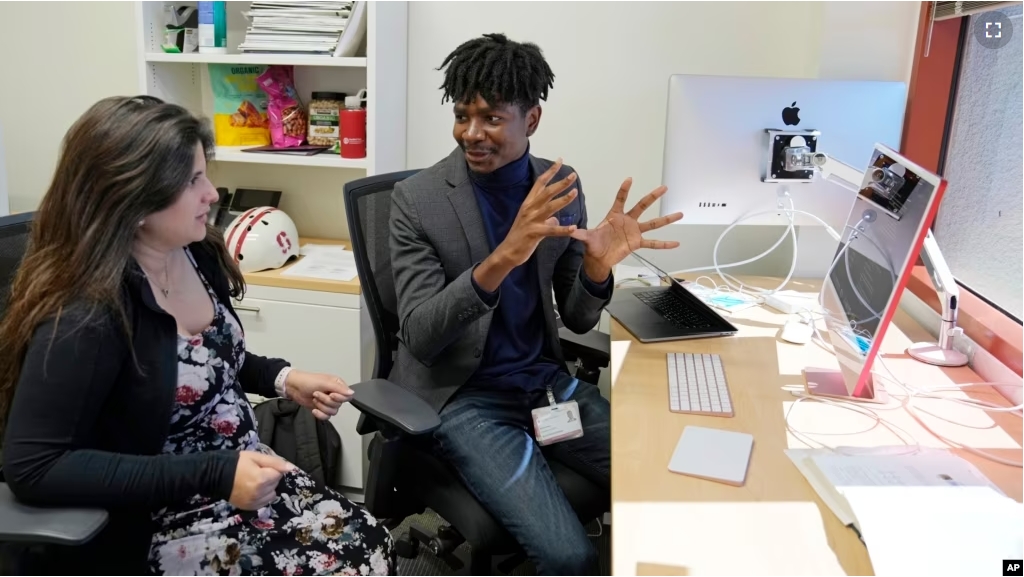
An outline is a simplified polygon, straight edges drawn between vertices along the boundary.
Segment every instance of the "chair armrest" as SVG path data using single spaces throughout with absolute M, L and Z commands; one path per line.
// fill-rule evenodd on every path
M 388 424 L 409 435 L 419 435 L 431 432 L 441 425 L 438 414 L 426 402 L 407 390 L 385 379 L 373 379 L 350 386 L 354 393 L 350 403 L 366 415 Z
M 108 523 L 108 512 L 94 509 L 52 508 L 33 507 L 18 502 L 6 483 L 0 483 L 0 542 L 12 543 L 16 542 L 38 544 L 80 545 L 89 541 Z
M 592 330 L 582 335 L 575 333 L 564 327 L 559 327 L 559 334 L 561 345 L 566 358 L 572 360 L 579 359 L 585 364 L 604 368 L 610 364 L 610 338 L 608 334 L 596 330 Z

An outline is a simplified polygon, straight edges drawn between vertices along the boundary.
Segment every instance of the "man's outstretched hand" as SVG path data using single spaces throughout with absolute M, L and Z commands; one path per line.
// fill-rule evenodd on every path
M 571 237 L 583 243 L 586 247 L 583 266 L 586 274 L 592 281 L 600 283 L 606 279 L 614 266 L 627 257 L 631 252 L 641 248 L 658 249 L 669 249 L 679 247 L 679 242 L 644 239 L 643 234 L 663 227 L 681 219 L 683 215 L 679 212 L 642 222 L 638 220 L 646 209 L 665 193 L 667 188 L 663 185 L 646 194 L 629 212 L 624 212 L 625 205 L 633 180 L 628 177 L 623 183 L 608 214 L 596 227 L 589 229 L 578 229 L 572 232 Z
M 532 256 L 540 242 L 546 237 L 568 237 L 576 230 L 576 225 L 560 226 L 555 214 L 570 204 L 578 196 L 575 188 L 563 195 L 557 196 L 576 182 L 576 174 L 572 173 L 560 181 L 550 182 L 563 166 L 560 158 L 551 167 L 538 177 L 527 197 L 522 204 L 514 221 L 504 240 L 497 247 L 472 273 L 477 286 L 488 292 L 495 292 L 512 269 L 525 263 Z

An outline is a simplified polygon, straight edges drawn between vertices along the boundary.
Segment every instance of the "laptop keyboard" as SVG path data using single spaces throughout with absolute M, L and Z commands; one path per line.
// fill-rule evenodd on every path
M 686 302 L 668 290 L 636 291 L 635 296 L 677 327 L 683 329 L 699 329 L 710 328 L 714 326 L 707 319 Z

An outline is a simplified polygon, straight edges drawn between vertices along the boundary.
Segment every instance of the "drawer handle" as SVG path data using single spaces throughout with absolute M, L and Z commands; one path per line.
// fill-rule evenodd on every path
M 232 306 L 238 311 L 247 311 L 256 313 L 260 313 L 260 307 L 244 305 L 236 302 Z

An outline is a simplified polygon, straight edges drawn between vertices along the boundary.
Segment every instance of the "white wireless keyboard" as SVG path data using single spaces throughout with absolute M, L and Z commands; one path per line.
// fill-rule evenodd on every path
M 715 416 L 730 417 L 734 416 L 732 403 L 720 356 L 715 354 L 667 353 L 669 385 L 669 402 L 671 412 Z

